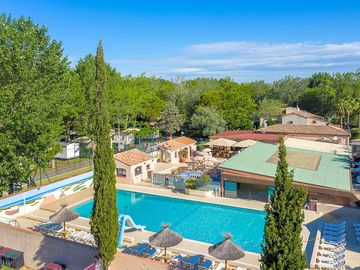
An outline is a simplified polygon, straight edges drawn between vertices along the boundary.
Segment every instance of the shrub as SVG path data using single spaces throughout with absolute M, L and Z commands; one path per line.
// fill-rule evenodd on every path
M 191 189 L 197 189 L 198 185 L 198 181 L 195 179 L 188 179 L 186 183 L 186 188 Z
M 201 186 L 205 186 L 210 184 L 211 183 L 211 179 L 209 175 L 202 175 L 201 174 L 200 179 Z

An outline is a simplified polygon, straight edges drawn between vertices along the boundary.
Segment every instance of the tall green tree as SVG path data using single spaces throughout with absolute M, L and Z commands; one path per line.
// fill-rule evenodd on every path
M 271 197 L 270 203 L 265 206 L 266 214 L 266 219 L 264 239 L 264 243 L 262 247 L 261 262 L 261 269 L 265 270 L 269 269 L 274 270 L 298 270 L 305 269 L 307 265 L 306 257 L 302 250 L 302 241 L 301 232 L 304 219 L 304 207 L 306 200 L 307 194 L 306 190 L 302 188 L 298 189 L 293 186 L 293 172 L 288 170 L 288 164 L 286 160 L 286 149 L 283 136 L 281 137 L 279 147 L 279 160 L 277 166 L 274 192 Z
M 217 88 L 204 93 L 201 97 L 201 101 L 200 104 L 205 107 L 211 107 L 216 109 L 225 120 L 228 128 L 231 129 L 253 129 L 253 121 L 256 105 L 251 95 L 252 87 L 250 84 L 239 84 L 233 81 L 229 78 L 225 78 L 220 80 Z
M 191 119 L 191 123 L 192 127 L 201 131 L 203 136 L 207 136 L 216 134 L 217 133 L 222 132 L 225 130 L 226 124 L 225 120 L 222 117 L 214 108 L 204 107 L 198 107 L 193 115 Z
M 280 114 L 283 109 L 284 109 L 285 105 L 285 104 L 278 100 L 270 99 L 264 99 L 259 102 L 257 113 L 260 118 L 265 123 L 267 123 L 268 120 Z
M 180 113 L 178 109 L 174 103 L 170 102 L 161 113 L 160 118 L 158 124 L 159 128 L 165 130 L 166 133 L 171 136 L 180 130 L 185 121 L 185 119 L 184 115 Z
M 55 147 L 63 132 L 62 113 L 62 108 L 64 104 L 64 94 L 63 90 L 70 70 L 67 59 L 63 54 L 61 43 L 51 39 L 47 32 L 47 28 L 36 24 L 30 19 L 22 17 L 16 19 L 2 13 L 0 17 L 0 152 L 0 162 L 1 166 L 0 173 L 0 183 L 2 189 L 12 193 L 14 183 L 27 180 L 36 168 L 46 168 L 48 160 L 53 158 L 56 153 L 52 151 Z
M 275 99 L 279 100 L 285 104 L 289 106 L 294 106 L 298 104 L 301 95 L 306 91 L 308 82 L 307 79 L 303 79 L 298 77 L 286 76 L 279 80 L 272 82 L 271 89 L 268 93 L 267 99 Z
M 113 151 L 110 138 L 110 126 L 106 99 L 107 95 L 106 90 L 106 71 L 102 44 L 101 40 L 97 48 L 96 59 L 96 103 L 95 120 L 96 138 L 95 136 L 96 146 L 94 156 L 94 175 L 93 179 L 94 185 L 94 202 L 90 224 L 91 224 L 91 231 L 94 235 L 97 244 L 100 257 L 104 264 L 104 270 L 108 268 L 116 253 L 117 247 L 118 223 L 118 216 L 116 204 L 115 171 L 115 164 L 113 158 Z

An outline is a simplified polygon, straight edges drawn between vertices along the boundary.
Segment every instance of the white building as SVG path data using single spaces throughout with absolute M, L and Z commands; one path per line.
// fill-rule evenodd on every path
M 62 151 L 55 156 L 55 158 L 62 159 L 72 159 L 80 156 L 80 144 L 76 142 L 61 142 L 62 150 Z
M 112 132 L 111 139 L 112 139 L 112 143 L 118 145 L 118 149 L 124 149 L 125 146 L 130 145 L 135 143 L 135 136 L 133 133 L 125 132 Z
M 325 126 L 329 124 L 329 123 L 326 119 L 322 117 L 305 111 L 298 108 L 289 107 L 285 109 L 285 114 L 281 116 L 281 123 L 284 124 L 305 125 L 316 125 Z
M 193 156 L 194 152 L 196 152 L 196 141 L 190 138 L 183 136 L 181 137 L 175 138 L 158 144 L 158 145 L 160 152 L 160 160 L 163 162 L 168 163 L 172 163 L 176 164 L 180 162 L 184 162 L 187 159 Z
M 151 156 L 146 153 L 136 149 L 133 149 L 128 151 L 122 152 L 114 155 L 114 159 L 116 164 L 116 175 L 117 181 L 124 183 L 131 184 L 141 183 L 142 180 L 147 180 L 151 178 L 151 175 L 154 170 L 155 164 L 157 163 L 157 159 Z

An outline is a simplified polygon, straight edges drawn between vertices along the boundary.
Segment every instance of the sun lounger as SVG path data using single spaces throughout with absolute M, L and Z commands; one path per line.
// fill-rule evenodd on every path
M 323 232 L 336 233 L 345 233 L 346 229 L 345 227 L 341 228 L 324 227 L 323 227 L 321 231 Z
M 169 264 L 175 266 L 179 266 L 182 260 L 186 258 L 186 256 L 181 254 L 178 255 L 170 259 Z
M 213 269 L 216 270 L 224 270 L 225 266 L 224 263 L 220 263 Z
M 341 251 L 335 251 L 335 250 L 333 251 L 324 249 L 320 249 L 319 248 L 318 253 L 323 256 L 333 257 L 337 257 L 343 255 L 345 253 L 345 249 L 339 250 Z
M 334 264 L 335 262 L 334 258 L 323 256 L 317 256 L 317 257 L 316 259 L 321 262 L 325 262 Z
M 211 260 L 206 259 L 202 261 L 198 264 L 197 269 L 200 270 L 207 270 L 212 269 L 212 268 L 214 264 L 215 263 Z
M 148 249 L 143 252 L 142 253 L 143 256 L 149 258 L 153 258 L 160 255 L 161 251 L 158 249 L 154 247 L 152 247 Z
M 146 243 L 141 243 L 143 244 L 140 244 L 136 246 L 130 247 L 130 248 L 136 255 L 140 255 L 141 256 L 144 252 L 150 248 L 150 245 Z
M 324 242 L 331 243 L 338 243 L 345 242 L 346 238 L 345 240 L 345 235 L 336 236 L 326 235 L 322 235 L 322 239 Z
M 327 227 L 340 228 L 345 227 L 346 223 L 347 222 L 343 221 L 340 223 L 323 223 L 323 227 Z
M 330 263 L 329 263 L 320 262 L 316 263 L 319 268 L 319 269 L 323 270 L 321 269 L 330 269 L 328 270 L 332 269 L 336 269 L 336 266 Z
M 325 231 L 323 231 L 322 234 L 323 237 L 336 238 L 344 238 L 346 237 L 346 233 L 337 233 Z
M 325 242 L 319 244 L 319 246 L 320 248 L 325 249 L 336 251 L 339 251 L 345 249 L 346 243 L 347 242 L 343 242 L 338 244 L 334 243 L 335 244 L 323 243 Z
M 248 270 L 245 268 L 241 267 L 237 267 L 236 270 Z
M 345 229 L 342 229 L 338 230 L 324 230 L 323 229 L 322 234 L 330 235 L 334 235 L 336 236 L 340 235 L 345 234 Z
M 181 262 L 182 267 L 185 269 L 195 269 L 196 265 L 203 259 L 203 255 L 196 255 L 189 257 L 185 257 Z
M 45 224 L 40 224 L 34 227 L 34 229 L 40 232 L 47 234 L 55 234 L 59 233 L 63 231 L 63 229 L 62 225 L 54 223 L 43 223 Z

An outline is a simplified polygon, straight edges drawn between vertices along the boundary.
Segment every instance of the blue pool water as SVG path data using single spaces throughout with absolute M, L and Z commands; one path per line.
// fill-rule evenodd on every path
M 117 207 L 120 213 L 129 214 L 137 224 L 146 225 L 146 230 L 153 231 L 159 231 L 161 228 L 160 223 L 171 223 L 171 229 L 179 233 L 182 237 L 199 241 L 213 244 L 222 240 L 222 233 L 227 232 L 233 234 L 233 240 L 246 250 L 252 252 L 261 253 L 260 245 L 262 241 L 265 219 L 265 212 L 261 211 L 226 206 L 165 197 L 121 190 L 117 190 Z M 83 217 L 90 218 L 93 200 L 90 200 L 73 208 L 71 208 Z

